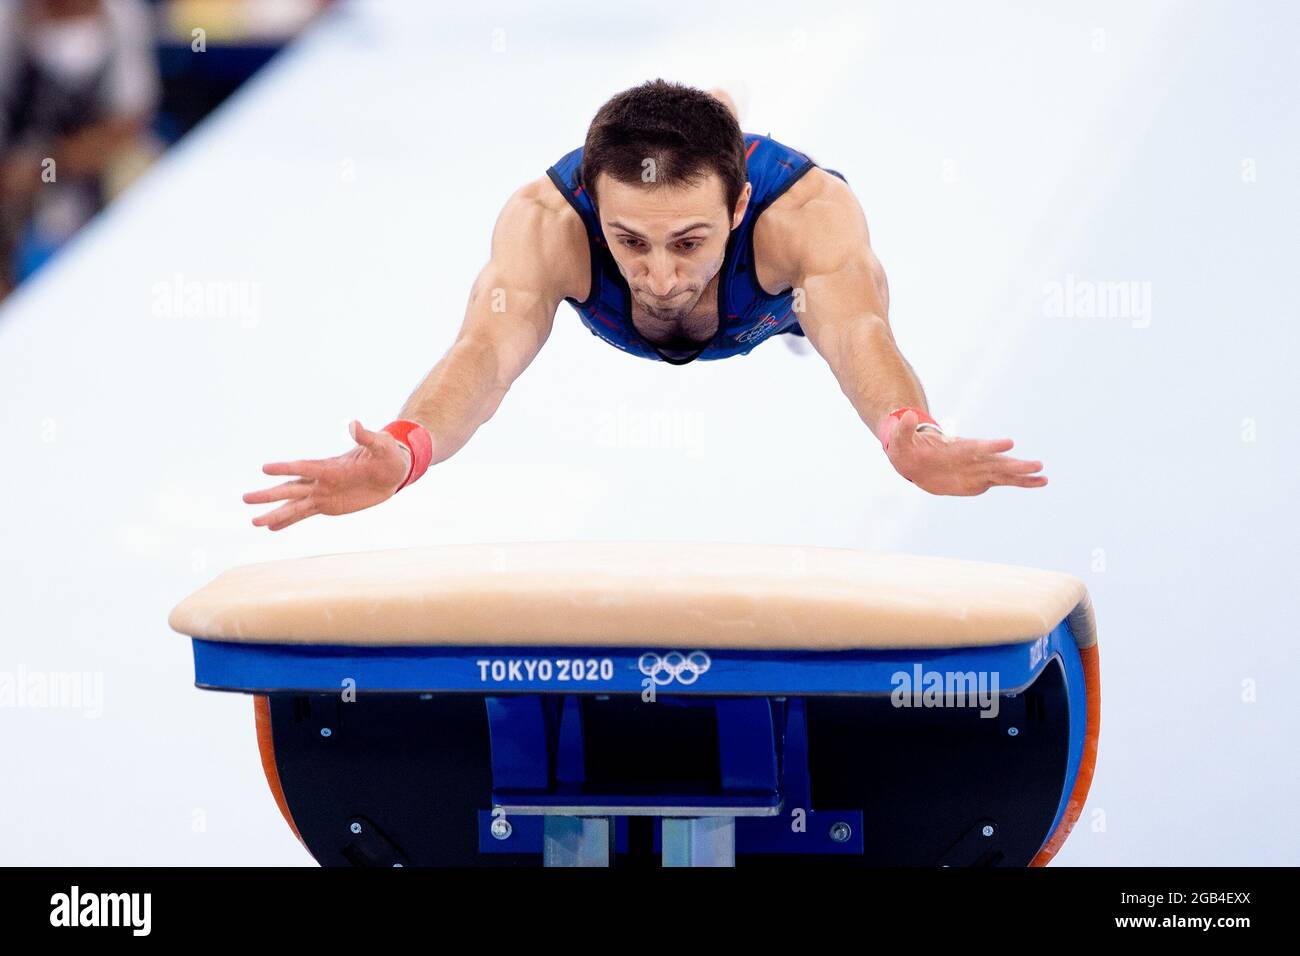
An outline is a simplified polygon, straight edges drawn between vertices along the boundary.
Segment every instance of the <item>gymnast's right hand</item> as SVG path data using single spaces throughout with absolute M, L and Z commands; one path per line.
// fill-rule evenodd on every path
M 385 431 L 371 432 L 354 420 L 348 428 L 357 446 L 348 452 L 332 458 L 271 463 L 263 467 L 264 474 L 282 476 L 291 475 L 300 477 L 274 487 L 244 494 L 243 501 L 249 504 L 264 504 L 277 501 L 287 502 L 274 510 L 253 519 L 253 524 L 278 531 L 315 514 L 340 515 L 358 511 L 386 501 L 403 485 L 411 466 L 411 453 L 407 447 Z

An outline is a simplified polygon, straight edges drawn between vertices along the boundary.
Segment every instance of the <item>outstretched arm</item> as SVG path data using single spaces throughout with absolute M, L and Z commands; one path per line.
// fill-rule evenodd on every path
M 898 348 L 888 320 L 888 290 L 883 270 L 872 250 L 865 217 L 847 184 L 827 174 L 824 183 L 792 217 L 786 230 L 792 247 L 796 311 L 807 338 L 827 362 L 847 398 L 863 420 L 879 438 L 897 472 L 933 494 L 977 495 L 998 484 L 1037 487 L 1047 484 L 1040 462 L 1013 459 L 1001 454 L 1014 446 L 1010 439 L 982 441 L 946 436 L 933 427 L 917 430 L 918 416 L 911 411 L 896 419 L 891 412 L 904 407 L 929 412 L 921 382 Z
M 560 237 L 547 210 L 535 195 L 536 183 L 512 195 L 498 219 L 492 238 L 492 257 L 473 283 L 462 327 L 454 344 L 407 400 L 399 417 L 423 424 L 433 437 L 433 463 L 437 463 L 457 452 L 496 411 L 509 388 L 534 359 L 549 336 L 562 294 L 556 264 L 561 258 Z
M 518 190 L 503 208 L 493 233 L 491 258 L 472 286 L 464 322 L 454 343 L 407 400 L 399 417 L 423 426 L 432 441 L 431 463 L 439 463 L 458 451 L 495 412 L 508 389 L 539 352 L 550 332 L 567 274 L 558 264 L 566 263 L 565 237 L 542 200 L 542 185 L 553 192 L 554 186 L 538 181 Z M 389 499 L 405 483 L 412 464 L 409 448 L 386 431 L 370 431 L 354 420 L 349 429 L 356 446 L 344 454 L 328 459 L 275 462 L 263 467 L 265 475 L 298 476 L 278 486 L 246 494 L 242 500 L 249 504 L 285 503 L 254 519 L 253 523 L 276 531 L 316 514 L 338 515 L 358 511 Z

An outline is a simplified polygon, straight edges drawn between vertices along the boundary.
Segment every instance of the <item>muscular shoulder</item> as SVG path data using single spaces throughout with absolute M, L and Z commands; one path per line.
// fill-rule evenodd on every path
M 538 264 L 546 273 L 547 285 L 561 297 L 572 297 L 580 301 L 586 298 L 590 287 L 590 254 L 586 230 L 581 218 L 548 177 L 543 176 L 520 187 L 507 201 L 498 220 L 493 236 L 494 252 L 506 247 Z
M 870 250 L 870 237 L 862 207 L 846 182 L 818 167 L 813 167 L 760 216 L 754 232 L 755 254 L 764 273 L 778 279 L 770 288 L 780 285 L 789 287 L 808 274 L 824 274 L 864 256 L 875 262 Z

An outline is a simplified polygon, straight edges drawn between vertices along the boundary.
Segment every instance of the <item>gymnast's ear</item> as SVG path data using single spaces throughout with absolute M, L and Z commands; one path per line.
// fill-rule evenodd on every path
M 731 230 L 737 229 L 742 222 L 752 194 L 752 184 L 746 181 L 738 197 L 731 219 Z

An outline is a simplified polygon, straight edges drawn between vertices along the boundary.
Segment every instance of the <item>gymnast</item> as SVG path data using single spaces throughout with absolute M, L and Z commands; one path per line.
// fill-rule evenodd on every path
M 315 514 L 347 514 L 381 503 L 459 450 L 499 406 L 505 394 L 547 341 L 560 301 L 568 301 L 592 334 L 632 356 L 679 365 L 743 355 L 775 334 L 805 338 L 828 364 L 844 393 L 900 475 L 931 494 L 971 496 L 1000 485 L 1030 488 L 1047 485 L 1041 462 L 1010 458 L 1011 439 L 975 440 L 945 434 L 931 415 L 919 380 L 895 343 L 889 321 L 887 280 L 873 251 L 864 213 L 842 173 L 820 167 L 807 155 L 766 136 L 742 133 L 734 99 L 723 90 L 704 91 L 658 79 L 621 92 L 600 107 L 582 145 L 512 195 L 501 210 L 492 233 L 490 258 L 471 287 L 464 321 L 453 344 L 409 398 L 396 421 L 375 432 L 351 422 L 352 449 L 334 458 L 268 463 L 263 473 L 293 479 L 243 496 L 247 504 L 283 503 L 252 522 L 278 531 Z

